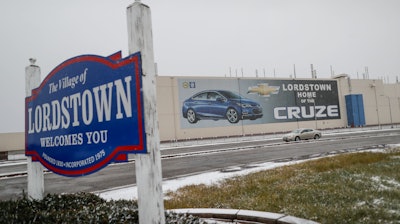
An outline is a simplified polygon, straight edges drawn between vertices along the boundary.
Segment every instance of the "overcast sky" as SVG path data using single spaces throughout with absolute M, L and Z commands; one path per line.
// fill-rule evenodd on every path
M 142 0 L 151 8 L 152 12 L 155 58 L 160 76 L 234 76 L 238 75 L 248 77 L 255 77 L 257 71 L 259 76 L 276 77 L 288 78 L 293 74 L 295 65 L 297 77 L 310 77 L 310 64 L 313 64 L 319 78 L 329 78 L 331 74 L 331 65 L 335 74 L 347 73 L 353 78 L 361 78 L 367 65 L 370 78 L 384 78 L 390 82 L 395 82 L 400 73 L 400 0 L 195 0 Z M 24 131 L 25 66 L 29 65 L 28 58 L 35 57 L 42 72 L 42 79 L 55 67 L 69 58 L 84 54 L 92 54 L 107 56 L 122 49 L 123 57 L 128 55 L 126 9 L 135 0 L 0 0 L 0 7 L 0 74 L 1 78 L 0 87 L 0 132 L 17 132 Z

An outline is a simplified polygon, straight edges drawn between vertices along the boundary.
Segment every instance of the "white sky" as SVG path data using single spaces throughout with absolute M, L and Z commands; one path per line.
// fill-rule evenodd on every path
M 274 71 L 277 77 L 286 78 L 293 74 L 293 68 L 295 63 L 297 77 L 310 77 L 310 63 L 317 71 L 317 76 L 321 78 L 330 78 L 331 65 L 335 74 L 347 73 L 353 78 L 361 78 L 366 66 L 368 66 L 370 78 L 382 78 L 394 82 L 400 74 L 400 0 L 394 0 L 211 0 L 171 0 L 165 1 L 143 0 L 152 10 L 155 57 L 158 67 L 159 75 L 180 76 L 229 76 L 230 72 L 234 76 L 243 70 L 246 77 L 254 77 L 257 69 L 260 76 L 273 77 Z M 55 67 L 69 58 L 83 54 L 109 55 L 120 50 L 127 56 L 127 38 L 126 7 L 135 1 L 129 0 L 4 0 L 0 2 L 0 106 L 0 133 L 24 131 L 24 71 L 30 57 L 37 57 L 37 65 L 41 66 L 43 78 Z

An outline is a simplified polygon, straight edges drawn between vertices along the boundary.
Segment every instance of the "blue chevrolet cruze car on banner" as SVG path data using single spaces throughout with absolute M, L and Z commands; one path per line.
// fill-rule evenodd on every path
M 233 92 L 225 90 L 208 90 L 197 93 L 188 99 L 184 101 L 182 109 L 183 117 L 187 119 L 189 123 L 195 123 L 199 120 L 208 119 L 214 120 L 227 119 L 231 123 L 236 123 L 240 120 L 248 119 L 253 120 L 263 117 L 262 108 L 260 104 L 250 99 L 245 98 Z

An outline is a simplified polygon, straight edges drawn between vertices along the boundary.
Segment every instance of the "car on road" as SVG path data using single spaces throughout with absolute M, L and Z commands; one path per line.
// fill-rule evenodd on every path
M 240 120 L 248 119 L 253 120 L 260 118 L 263 116 L 262 108 L 260 104 L 250 99 L 243 97 L 236 93 L 226 90 L 205 90 L 195 94 L 183 102 L 182 111 L 183 117 L 187 119 L 189 123 L 195 123 L 200 120 L 206 119 L 217 120 L 225 119 L 232 123 L 236 123 Z
M 307 128 L 300 128 L 302 129 L 298 129 L 291 131 L 293 132 L 288 133 L 283 136 L 283 140 L 287 142 L 292 141 L 297 141 L 311 139 L 318 139 L 322 137 L 321 131 L 315 129 Z

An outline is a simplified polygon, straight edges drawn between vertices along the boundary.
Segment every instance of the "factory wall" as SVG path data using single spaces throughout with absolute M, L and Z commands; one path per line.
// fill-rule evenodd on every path
M 345 96 L 352 94 L 362 94 L 366 126 L 396 124 L 400 124 L 400 83 L 390 84 L 385 84 L 380 80 L 365 80 L 351 79 L 346 75 L 341 75 L 331 79 L 284 79 L 262 78 L 227 78 L 205 77 L 179 77 L 161 76 L 157 77 L 157 107 L 160 131 L 160 141 L 167 142 L 194 139 L 227 137 L 234 136 L 260 135 L 270 133 L 282 133 L 298 128 L 309 127 L 307 128 L 328 129 L 348 127 Z M 263 109 L 263 117 L 256 117 L 230 122 L 225 118 L 211 120 L 203 119 L 198 120 L 194 123 L 190 123 L 183 115 L 184 102 L 195 94 L 205 90 L 231 90 L 239 93 L 247 99 L 258 103 Z M 24 132 L 17 133 L 0 133 L 0 152 L 24 150 Z M 305 88 L 306 84 L 312 85 L 317 84 L 329 84 L 332 88 L 332 94 L 327 90 L 310 91 L 309 85 L 307 93 L 299 94 L 293 89 L 296 83 L 298 88 Z M 316 119 L 310 116 L 317 107 L 322 107 L 328 105 L 339 105 L 331 110 L 330 116 L 326 116 L 326 111 Z M 305 116 L 297 113 L 301 108 L 305 109 Z M 295 110 L 291 116 L 287 113 L 289 109 Z
M 235 136 L 257 135 L 261 134 L 286 132 L 297 128 L 308 127 L 320 129 L 331 129 L 335 128 L 348 127 L 345 96 L 351 94 L 362 94 L 364 107 L 365 121 L 366 126 L 394 124 L 400 124 L 400 83 L 385 84 L 380 80 L 367 80 L 351 79 L 346 75 L 341 75 L 331 79 L 283 79 L 261 78 L 226 78 L 204 77 L 166 77 L 162 76 L 157 78 L 158 112 L 159 116 L 161 141 L 171 141 L 204 138 L 213 138 Z M 340 116 L 335 119 L 329 118 L 319 118 L 283 120 L 281 123 L 276 120 L 266 120 L 265 116 L 271 116 L 264 111 L 264 118 L 258 118 L 254 120 L 241 120 L 235 124 L 231 124 L 224 119 L 212 120 L 200 120 L 193 124 L 189 124 L 187 120 L 183 117 L 182 109 L 184 100 L 196 93 L 202 90 L 213 89 L 231 89 L 236 90 L 247 97 L 253 99 L 258 99 L 258 102 L 274 102 L 274 97 L 278 96 L 283 90 L 283 84 L 285 84 L 287 89 L 288 83 L 336 83 L 337 91 L 333 93 L 333 99 L 329 95 L 318 93 L 310 98 L 316 97 L 315 105 L 305 103 L 304 105 L 308 106 L 329 105 L 331 100 L 335 101 L 335 95 L 337 94 L 338 102 L 333 102 L 333 105 L 337 103 Z M 242 87 L 241 83 L 260 84 L 270 83 L 269 87 L 276 88 L 272 91 L 262 99 L 261 94 L 246 94 L 250 89 Z M 302 106 L 301 99 L 296 99 L 294 103 L 292 99 L 286 99 L 281 97 L 277 100 L 287 104 Z M 188 94 L 181 93 L 186 89 L 190 89 L 191 85 L 197 91 L 192 91 Z M 325 101 L 319 102 L 324 97 L 329 97 Z M 198 88 L 200 83 L 204 87 Z M 279 91 L 275 90 L 280 87 Z M 293 91 L 295 95 L 297 91 Z

